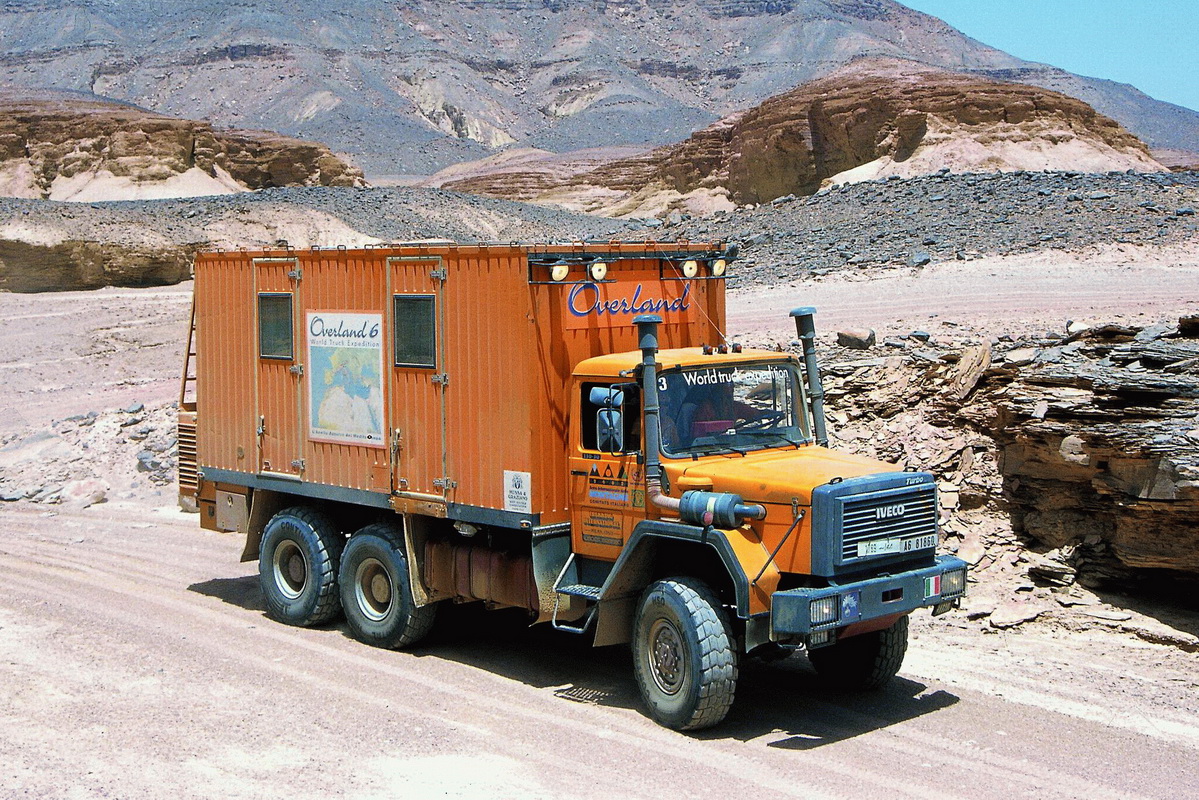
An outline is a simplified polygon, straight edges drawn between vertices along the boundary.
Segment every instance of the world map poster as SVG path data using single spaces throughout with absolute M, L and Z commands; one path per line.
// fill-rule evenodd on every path
M 307 338 L 310 370 L 309 387 L 310 439 L 384 447 L 383 380 L 383 323 L 381 314 L 326 312 L 310 312 L 307 316 Z

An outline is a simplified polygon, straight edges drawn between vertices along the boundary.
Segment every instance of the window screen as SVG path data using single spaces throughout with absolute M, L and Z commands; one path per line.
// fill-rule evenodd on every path
M 394 362 L 396 366 L 436 367 L 435 298 L 431 296 L 394 296 Z
M 287 293 L 265 293 L 258 296 L 259 338 L 259 355 L 263 358 L 293 359 L 292 295 Z

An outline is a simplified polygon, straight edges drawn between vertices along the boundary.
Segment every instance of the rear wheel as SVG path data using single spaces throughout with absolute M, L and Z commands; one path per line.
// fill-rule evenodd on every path
M 813 666 L 824 681 L 835 688 L 846 690 L 862 690 L 878 688 L 890 681 L 900 669 L 907 649 L 908 631 L 908 616 L 903 616 L 889 628 L 848 638 L 830 646 L 809 651 L 808 656 Z
M 284 623 L 302 626 L 316 625 L 331 620 L 340 610 L 336 581 L 340 557 L 345 539 L 326 515 L 312 508 L 297 506 L 281 510 L 271 518 L 263 532 L 259 554 L 260 583 L 269 615 Z
M 342 603 L 347 621 L 354 637 L 369 645 L 386 648 L 402 648 L 418 641 L 429 632 L 435 618 L 436 604 L 417 607 L 412 594 L 407 561 L 403 551 L 402 538 L 395 526 L 387 523 L 377 523 L 365 527 L 351 536 L 342 557 L 339 579 Z
M 656 582 L 647 588 L 640 601 L 633 644 L 635 673 L 640 692 L 652 718 L 662 725 L 678 730 L 692 730 L 716 725 L 724 719 L 733 701 L 737 677 L 737 658 L 726 614 L 717 597 L 704 582 L 690 578 L 676 578 Z

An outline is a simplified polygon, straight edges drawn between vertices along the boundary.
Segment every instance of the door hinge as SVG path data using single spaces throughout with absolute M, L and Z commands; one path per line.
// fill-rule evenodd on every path
M 256 433 L 258 437 L 262 437 L 266 431 L 265 420 L 265 416 L 260 416 L 258 425 L 256 429 Z
M 303 376 L 304 372 L 304 368 L 302 364 L 295 364 L 288 369 L 290 373 Z
M 435 479 L 432 482 L 435 487 L 445 489 L 453 489 L 457 488 L 457 482 L 447 477 Z
M 305 459 L 295 459 L 290 462 L 290 466 L 295 469 L 301 472 L 305 470 Z
M 438 384 L 444 386 L 448 386 L 449 381 L 449 377 L 447 373 L 436 373 L 431 376 L 431 383 Z
M 448 271 L 444 268 L 438 268 L 431 271 L 430 275 L 433 279 L 444 282 L 448 277 Z
M 288 278 L 294 281 L 300 281 L 302 278 L 302 269 L 297 268 L 297 269 L 286 272 Z

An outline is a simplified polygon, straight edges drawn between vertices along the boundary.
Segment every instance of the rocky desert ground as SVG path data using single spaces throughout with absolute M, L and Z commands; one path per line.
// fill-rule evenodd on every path
M 412 652 L 377 651 L 356 644 L 338 627 L 287 629 L 264 618 L 253 564 L 240 564 L 236 537 L 206 533 L 174 504 L 174 416 L 191 284 L 41 293 L 1 292 L 0 413 L 0 659 L 6 687 L 0 698 L 0 797 L 261 797 L 286 785 L 293 796 L 660 796 L 715 797 L 749 789 L 778 796 L 944 796 L 1112 797 L 1194 796 L 1199 731 L 1199 613 L 1194 604 L 1195 548 L 1150 553 L 1128 529 L 1127 509 L 1180 522 L 1162 534 L 1194 543 L 1199 243 L 1193 214 L 1199 190 L 1186 176 L 1026 175 L 885 179 L 708 218 L 666 217 L 652 227 L 429 190 L 307 189 L 189 200 L 74 205 L 68 214 L 46 201 L 6 201 L 9 217 L 32 227 L 101 231 L 114 245 L 144 236 L 183 245 L 214 234 L 268 244 L 306 229 L 356 242 L 403 238 L 437 227 L 463 238 L 685 237 L 738 239 L 745 243 L 730 291 L 730 335 L 743 342 L 792 348 L 788 308 L 816 304 L 836 444 L 937 472 L 946 506 L 944 546 L 975 564 L 964 609 L 937 620 L 923 617 L 897 684 L 871 697 L 828 695 L 801 658 L 749 666 L 728 725 L 693 738 L 659 729 L 640 714 L 624 648 L 598 650 L 499 613 L 451 608 L 431 642 Z M 1127 483 L 1164 459 L 1172 466 L 1153 495 Z M 1099 468 L 1100 448 L 1123 448 L 1132 469 Z M 1117 402 L 1131 381 L 1170 397 Z M 880 222 L 855 225 L 854 206 Z M 1082 502 L 1081 517 L 1059 513 Z
M 0 4 L 0 800 L 121 798 L 732 797 L 1199 798 L 1199 138 L 1199 114 L 1112 83 L 1003 54 L 893 0 L 370 1 L 354 4 L 41 0 Z M 724 726 L 689 736 L 658 727 L 642 713 L 626 647 L 603 648 L 476 604 L 444 608 L 431 638 L 402 653 L 361 646 L 341 622 L 302 630 L 270 622 L 238 537 L 207 532 L 177 505 L 177 413 L 196 252 L 207 249 L 349 247 L 438 238 L 468 241 L 722 241 L 740 246 L 727 281 L 730 341 L 792 352 L 799 346 L 788 310 L 815 305 L 833 445 L 935 474 L 941 503 L 941 547 L 973 565 L 962 608 L 936 619 L 920 613 L 900 676 L 880 692 L 852 696 L 824 690 L 804 656 L 744 662 L 736 702 Z

